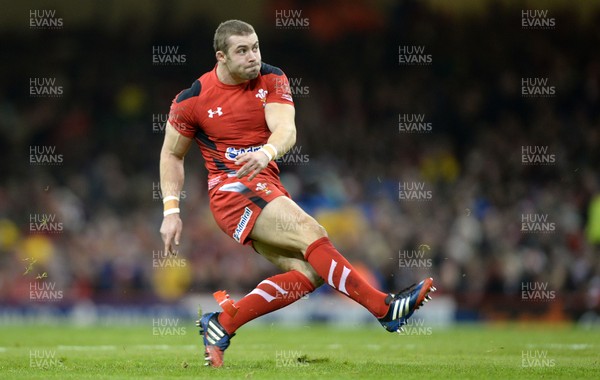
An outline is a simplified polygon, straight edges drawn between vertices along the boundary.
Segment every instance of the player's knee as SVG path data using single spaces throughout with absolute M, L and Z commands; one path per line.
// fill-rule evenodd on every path
M 328 237 L 327 232 L 325 228 L 313 219 L 312 219 L 310 223 L 307 227 L 307 241 L 310 245 L 313 241 L 319 239 L 323 237 Z
M 299 248 L 304 256 L 308 247 L 315 241 L 321 238 L 328 236 L 325 228 L 318 223 L 313 219 L 303 226 L 303 232 L 300 237 L 300 242 Z

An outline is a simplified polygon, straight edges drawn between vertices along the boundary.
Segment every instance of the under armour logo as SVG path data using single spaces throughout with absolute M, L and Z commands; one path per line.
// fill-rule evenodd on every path
M 221 107 L 217 107 L 216 110 L 217 111 L 214 111 L 211 109 L 208 110 L 208 116 L 209 118 L 213 118 L 216 113 L 219 117 L 220 116 L 223 114 L 222 109 Z

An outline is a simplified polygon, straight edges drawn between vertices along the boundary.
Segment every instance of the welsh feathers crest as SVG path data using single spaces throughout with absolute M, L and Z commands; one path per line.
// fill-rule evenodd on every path
M 262 89 L 259 89 L 257 94 L 255 96 L 261 100 L 263 104 L 263 108 L 266 104 L 266 98 L 268 93 L 269 92 L 265 90 L 261 88 Z

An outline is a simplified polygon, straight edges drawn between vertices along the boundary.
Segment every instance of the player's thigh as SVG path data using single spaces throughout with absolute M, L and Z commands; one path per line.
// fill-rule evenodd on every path
M 294 201 L 289 198 L 284 196 L 280 196 L 267 204 L 263 209 L 256 221 L 250 234 L 252 240 L 261 242 L 288 250 L 300 252 L 304 254 L 308 246 L 316 240 L 327 235 L 324 229 L 317 221 L 298 206 Z
M 305 259 L 301 252 L 286 249 L 258 241 L 253 241 L 252 245 L 256 251 L 283 271 L 286 272 L 293 270 L 297 270 L 306 276 L 312 284 L 316 287 L 320 286 L 323 282 L 322 278 L 318 275 L 314 269 Z

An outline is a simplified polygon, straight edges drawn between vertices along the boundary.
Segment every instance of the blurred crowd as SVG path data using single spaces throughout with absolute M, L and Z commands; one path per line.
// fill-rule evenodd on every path
M 555 29 L 526 30 L 519 25 L 521 10 L 497 5 L 477 15 L 458 17 L 409 2 L 381 12 L 356 9 L 354 14 L 336 17 L 336 34 L 322 25 L 323 11 L 308 9 L 304 14 L 313 22 L 309 28 L 282 30 L 270 19 L 253 22 L 260 38 L 263 60 L 285 70 L 296 96 L 297 147 L 280 164 L 283 181 L 296 201 L 326 227 L 335 245 L 377 285 L 392 292 L 430 275 L 438 281 L 440 291 L 455 297 L 461 307 L 473 310 L 503 297 L 519 297 L 524 284 L 545 284 L 572 316 L 600 307 L 600 127 L 600 56 L 597 48 L 600 36 L 600 12 L 582 19 L 574 13 L 554 11 Z M 88 300 L 125 304 L 176 300 L 187 293 L 216 291 L 245 292 L 278 270 L 247 247 L 242 247 L 218 229 L 208 208 L 205 168 L 195 146 L 186 158 L 186 181 L 181 205 L 184 228 L 179 255 L 165 258 L 159 233 L 162 218 L 158 166 L 164 120 L 173 96 L 214 65 L 212 37 L 216 23 L 201 16 L 190 16 L 192 20 L 181 27 L 143 28 L 134 19 L 115 30 L 98 25 L 45 32 L 6 33 L 0 36 L 4 50 L 13 52 L 12 60 L 1 60 L 0 127 L 0 303 L 14 305 L 30 303 L 31 283 L 47 282 L 62 291 L 61 302 Z M 54 77 L 65 90 L 60 97 L 31 97 L 28 84 L 31 77 Z M 186 61 L 179 65 L 154 65 L 152 47 L 176 44 Z M 432 58 L 428 65 L 399 65 L 399 46 L 420 45 Z M 550 96 L 523 96 L 521 78 L 546 78 L 556 92 Z M 399 118 L 421 114 L 431 130 L 410 132 L 399 129 Z M 524 162 L 523 147 L 537 147 L 554 158 L 545 164 Z M 53 148 L 54 162 L 32 162 L 31 154 L 40 155 L 39 147 Z M 422 185 L 420 196 L 406 200 L 401 191 Z M 531 214 L 538 218 L 533 229 L 526 226 Z

